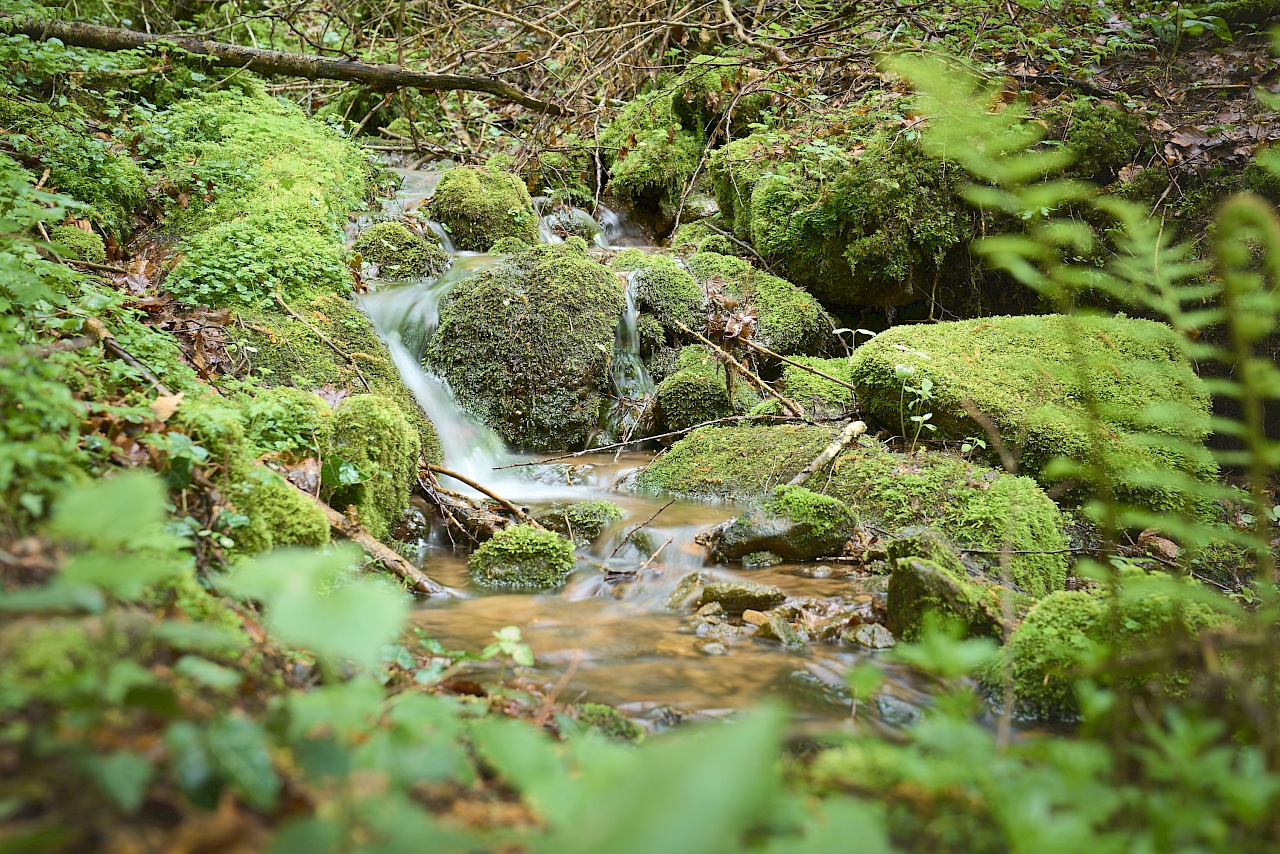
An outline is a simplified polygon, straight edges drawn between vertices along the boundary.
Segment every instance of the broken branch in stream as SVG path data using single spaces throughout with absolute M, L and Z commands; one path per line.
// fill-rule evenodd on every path
M 474 91 L 494 95 L 538 111 L 555 115 L 567 115 L 568 111 L 559 104 L 534 98 L 513 85 L 493 78 L 421 72 L 390 64 L 377 65 L 359 61 L 252 48 L 190 37 L 179 34 L 161 35 L 75 22 L 25 17 L 0 21 L 0 31 L 13 35 L 21 34 L 38 41 L 57 39 L 66 45 L 108 51 L 122 51 L 169 45 L 180 49 L 170 58 L 205 67 L 245 69 L 259 74 L 352 81 L 380 91 L 414 88 L 425 91 Z
M 819 470 L 833 459 L 856 437 L 865 433 L 867 429 L 866 424 L 860 420 L 855 420 L 848 423 L 838 436 L 812 461 L 788 482 L 787 486 L 802 486 Z
M 609 556 L 611 560 L 630 539 L 636 533 L 654 521 L 660 513 L 675 503 L 676 499 L 673 498 L 661 507 L 651 516 L 646 520 L 633 528 L 625 535 Z
M 743 376 L 745 380 L 759 391 L 777 400 L 794 415 L 799 418 L 804 418 L 805 413 L 802 407 L 774 390 L 758 376 L 743 365 L 724 349 L 678 320 L 673 321 L 677 328 L 709 347 Z
M 465 484 L 492 499 L 510 512 L 521 522 L 536 528 L 543 529 L 541 525 L 515 504 L 497 494 L 491 490 L 466 476 L 433 464 L 427 464 L 426 468 L 433 473 L 444 475 Z

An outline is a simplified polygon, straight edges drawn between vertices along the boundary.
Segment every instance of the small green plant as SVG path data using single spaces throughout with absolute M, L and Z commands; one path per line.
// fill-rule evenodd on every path
M 930 422 L 934 413 L 923 411 L 932 398 L 933 382 L 929 377 L 922 377 L 914 386 L 911 381 L 916 372 L 913 366 L 898 363 L 895 367 L 895 375 L 902 383 L 902 390 L 900 396 L 900 414 L 903 419 L 901 423 L 904 439 L 907 433 L 906 422 L 908 418 L 916 426 L 911 441 L 911 453 L 914 453 L 922 430 L 934 431 L 937 427 Z M 907 395 L 911 395 L 911 402 L 907 403 Z M 916 413 L 908 416 L 908 410 Z
M 505 681 L 507 664 L 529 667 L 533 665 L 534 657 L 530 646 L 523 642 L 521 629 L 516 626 L 507 626 L 494 632 L 495 641 L 487 645 L 480 653 L 480 659 L 486 661 L 501 656 L 502 662 L 499 682 Z

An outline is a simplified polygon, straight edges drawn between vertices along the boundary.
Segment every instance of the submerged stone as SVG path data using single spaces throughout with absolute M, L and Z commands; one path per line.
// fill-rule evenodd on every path
M 534 519 L 544 527 L 569 538 L 579 547 L 585 546 L 596 540 L 610 523 L 622 519 L 624 514 L 621 508 L 611 502 L 601 501 L 584 501 L 567 504 L 554 504 L 548 508 L 535 514 Z
M 564 584 L 572 573 L 575 565 L 572 543 L 554 532 L 538 529 L 528 525 L 515 525 L 497 533 L 473 552 L 468 561 L 469 575 L 474 582 L 486 587 L 523 590 L 535 590 L 555 588 Z
M 850 632 L 844 633 L 843 638 L 864 647 L 875 650 L 892 648 L 896 643 L 893 634 L 879 623 L 862 624 Z

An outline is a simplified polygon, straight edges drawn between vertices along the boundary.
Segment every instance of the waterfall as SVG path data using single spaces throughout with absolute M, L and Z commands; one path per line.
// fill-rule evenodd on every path
M 639 313 L 636 296 L 638 271 L 625 273 L 626 291 L 626 306 L 615 332 L 615 340 L 610 365 L 612 395 L 615 401 L 601 426 L 601 431 L 596 438 L 597 446 L 611 443 L 631 434 L 654 390 L 654 384 L 640 356 L 639 327 Z

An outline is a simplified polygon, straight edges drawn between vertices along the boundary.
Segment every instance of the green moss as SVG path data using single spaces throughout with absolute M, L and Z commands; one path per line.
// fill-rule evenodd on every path
M 577 547 L 585 547 L 598 538 L 609 524 L 625 517 L 622 509 L 615 504 L 605 501 L 583 501 L 567 504 L 556 504 L 536 514 L 535 518 L 543 527 L 569 538 Z
M 74 698 L 92 690 L 97 680 L 105 678 L 105 669 L 129 648 L 124 633 L 110 631 L 102 619 L 95 618 L 27 617 L 0 627 L 0 707 L 7 710 L 20 708 L 34 697 L 53 702 Z
M 120 236 L 132 230 L 134 214 L 145 206 L 148 181 L 145 171 L 128 156 L 115 150 L 111 143 L 89 133 L 83 116 L 70 111 L 55 111 L 46 105 L 22 101 L 13 93 L 0 91 L 0 128 L 5 129 L 9 143 L 24 160 L 34 160 L 50 171 L 44 187 L 67 195 L 88 206 L 76 213 L 93 221 L 110 233 Z
M 443 225 L 450 235 L 457 249 L 468 251 L 486 251 L 501 238 L 514 237 L 535 244 L 538 240 L 537 220 L 528 191 L 517 177 L 508 173 L 475 167 L 455 167 L 444 172 L 427 207 L 429 215 Z
M 782 390 L 791 399 L 822 414 L 830 414 L 850 410 L 854 404 L 853 394 L 849 389 L 831 381 L 791 365 L 784 365 L 782 376 Z M 838 379 L 851 383 L 851 366 L 848 358 L 825 359 L 810 357 L 795 357 L 793 361 L 813 368 Z
M 858 520 L 844 503 L 832 497 L 811 491 L 803 487 L 783 485 L 775 488 L 763 505 L 766 510 L 793 523 L 792 538 L 800 548 L 815 547 L 819 544 L 833 544 L 846 542 Z
M 48 229 L 50 239 L 57 247 L 58 253 L 70 258 L 101 264 L 106 260 L 105 243 L 100 235 L 76 227 L 66 226 L 55 226 Z
M 536 244 L 516 237 L 503 237 L 496 241 L 488 250 L 489 254 L 514 254 L 522 251 Z
M 1039 117 L 1049 125 L 1051 137 L 1062 142 L 1075 156 L 1068 170 L 1068 175 L 1106 184 L 1113 180 L 1120 168 L 1132 162 L 1147 139 L 1136 116 L 1094 100 L 1078 99 L 1062 104 L 1057 104 L 1044 111 Z
M 852 375 L 863 409 L 894 431 L 910 430 L 911 395 L 904 396 L 897 365 L 910 366 L 913 386 L 926 377 L 933 381 L 932 398 L 926 405 L 940 436 L 956 439 L 983 435 L 983 430 L 968 416 L 961 403 L 968 399 L 996 425 L 1007 445 L 1020 448 L 1022 467 L 1049 483 L 1048 465 L 1056 457 L 1088 462 L 1094 434 L 1083 402 L 1088 387 L 1096 397 L 1102 419 L 1099 437 L 1120 498 L 1162 512 L 1203 512 L 1202 501 L 1181 480 L 1213 481 L 1218 467 L 1201 444 L 1209 431 L 1209 395 L 1186 359 L 1182 342 L 1166 325 L 1119 316 L 1070 318 L 1052 315 L 997 318 L 892 328 L 856 350 Z M 1077 347 L 1088 370 L 1082 377 L 1072 350 Z
M 317 455 L 327 436 L 329 407 L 323 399 L 314 393 L 290 387 L 266 388 L 245 404 L 243 417 L 246 425 L 246 438 L 256 454 L 275 453 L 289 459 L 303 459 Z
M 674 231 L 669 240 L 670 247 L 674 250 L 692 250 L 696 252 L 713 252 L 725 255 L 736 255 L 740 249 L 727 238 L 710 226 L 721 218 L 715 217 L 710 220 L 696 220 L 683 223 Z
M 644 253 L 637 257 L 625 251 L 615 258 L 612 265 L 616 269 L 634 271 L 634 285 L 638 309 L 652 316 L 666 329 L 674 332 L 676 321 L 691 327 L 701 326 L 705 296 L 699 284 L 670 257 Z
M 526 525 L 516 525 L 499 532 L 473 552 L 468 561 L 470 578 L 476 583 L 486 587 L 510 589 L 546 589 L 562 586 L 574 569 L 573 543 L 558 534 Z
M 758 270 L 742 259 L 709 252 L 699 252 L 687 261 L 690 272 L 704 285 L 712 278 L 723 280 L 727 291 L 756 309 L 758 338 L 765 346 L 783 355 L 804 354 L 818 354 L 828 349 L 833 340 L 829 324 L 824 321 L 822 308 L 812 296 L 785 280 Z
M 536 246 L 511 256 L 504 264 L 464 280 L 441 304 L 439 328 L 429 345 L 426 361 L 449 381 L 460 402 L 517 447 L 545 450 L 582 446 L 595 424 L 609 382 L 608 367 L 617 322 L 625 306 L 621 285 L 608 268 L 589 259 L 584 242 L 573 237 L 562 244 Z
M 869 305 L 900 305 L 930 297 L 947 269 L 947 255 L 973 236 L 973 215 L 961 196 L 962 172 L 928 156 L 914 143 L 901 139 L 891 118 L 866 115 L 809 117 L 791 130 L 757 133 L 729 144 L 715 153 L 708 165 L 723 218 L 741 238 L 748 239 L 782 276 L 812 291 L 825 305 L 849 309 Z M 834 126 L 848 128 L 834 135 L 826 129 Z M 824 128 L 811 126 L 820 120 Z
M 1076 682 L 1084 668 L 1110 650 L 1128 655 L 1143 648 L 1166 643 L 1222 624 L 1225 617 L 1205 605 L 1163 592 L 1122 593 L 1117 605 L 1118 615 L 1111 615 L 1109 601 L 1082 591 L 1057 592 L 1038 603 L 1014 632 L 1002 654 L 982 677 L 994 691 L 1002 684 L 1006 662 L 1011 662 L 1017 713 L 1026 717 L 1046 719 L 1072 719 L 1077 715 Z M 1177 693 L 1186 678 L 1184 673 L 1156 674 L 1166 689 Z
M 370 392 L 393 400 L 417 433 L 426 461 L 439 464 L 443 454 L 433 425 L 423 414 L 413 395 L 404 385 L 384 343 L 377 336 L 368 320 L 347 296 L 330 294 L 292 301 L 291 307 L 306 323 L 276 309 L 242 308 L 234 312 L 235 321 L 226 328 L 238 357 L 244 357 L 250 377 L 267 387 L 293 387 L 310 393 L 327 386 L 350 393 Z M 317 336 L 318 332 L 338 345 L 351 359 L 339 355 Z
M 1001 601 L 1000 587 L 986 579 L 973 578 L 944 564 L 917 557 L 907 557 L 895 561 L 888 585 L 887 626 L 896 638 L 908 641 L 918 640 L 927 614 L 932 613 L 946 620 L 956 621 L 962 626 L 964 637 L 985 637 L 1002 639 L 1004 635 L 1000 617 Z
M 729 394 L 724 376 L 716 359 L 706 350 L 696 345 L 681 349 L 676 370 L 658 384 L 654 392 L 659 432 L 682 430 L 703 422 L 729 416 L 734 413 L 734 406 Z
M 327 457 L 330 463 L 339 460 L 352 464 L 361 475 L 361 483 L 337 487 L 330 497 L 330 503 L 338 509 L 352 504 L 357 508 L 360 521 L 376 539 L 384 540 L 408 507 L 410 494 L 417 478 L 420 447 L 417 435 L 394 402 L 384 397 L 365 394 L 347 398 L 335 408 L 332 420 L 330 444 Z
M 355 145 L 324 124 L 307 119 L 298 108 L 261 95 L 217 92 L 178 103 L 146 129 L 151 153 L 166 190 L 176 200 L 167 211 L 167 227 L 188 236 L 181 247 L 182 257 L 165 282 L 169 290 L 187 299 L 216 305 L 269 303 L 277 291 L 289 299 L 350 292 L 351 279 L 341 227 L 350 211 L 364 200 L 369 169 L 365 157 Z
M 395 279 L 422 278 L 439 275 L 449 266 L 449 257 L 438 245 L 415 234 L 401 223 L 388 221 L 375 224 L 359 234 L 352 248 L 366 261 L 377 265 L 380 277 Z
M 596 703 L 580 703 L 575 706 L 576 717 L 579 723 L 592 729 L 609 738 L 617 741 L 638 742 L 643 739 L 644 729 L 629 719 L 614 707 Z
M 1050 552 L 1067 547 L 1060 511 L 1033 481 L 939 453 L 922 452 L 912 455 L 893 453 L 869 439 L 843 452 L 827 472 L 818 472 L 808 484 L 811 489 L 844 501 L 859 518 L 893 529 L 924 525 L 943 531 L 962 547 L 987 550 L 1004 549 L 1007 535 L 1015 551 Z M 778 484 L 787 482 L 824 449 L 836 433 L 826 428 L 786 425 L 774 427 L 709 427 L 694 431 L 653 462 L 639 477 L 637 486 L 688 495 L 739 498 L 759 496 Z M 1064 586 L 1066 563 L 1061 554 L 1017 554 L 1012 559 L 1014 581 L 1029 594 L 1039 596 Z
M 666 347 L 667 337 L 663 324 L 650 314 L 641 313 L 637 322 L 637 332 L 639 340 L 639 352 L 642 358 L 649 359 L 660 350 Z M 649 374 L 653 377 L 652 369 Z
M 667 219 L 673 216 L 685 185 L 697 169 L 707 140 L 699 127 L 684 128 L 672 113 L 670 91 L 665 89 L 641 96 L 625 106 L 600 135 L 600 142 L 609 170 L 609 190 L 625 202 L 659 212 Z

